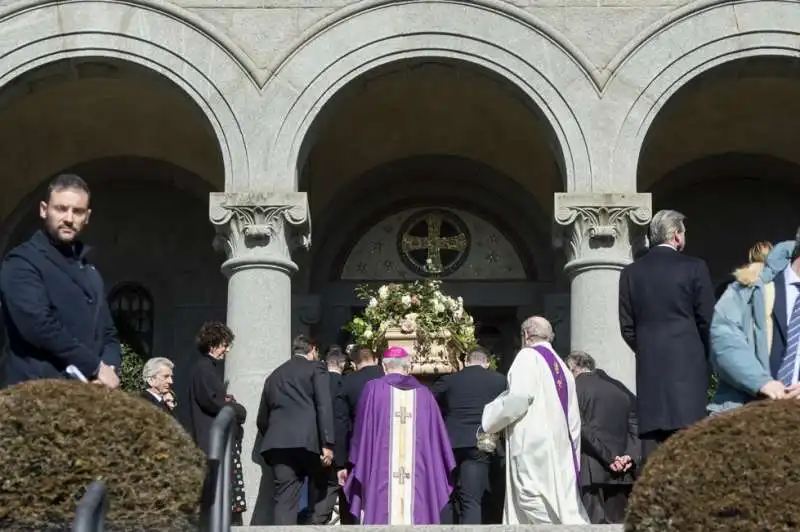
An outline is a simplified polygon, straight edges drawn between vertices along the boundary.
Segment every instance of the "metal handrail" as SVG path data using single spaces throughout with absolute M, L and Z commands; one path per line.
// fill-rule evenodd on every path
M 233 464 L 234 431 L 236 427 L 236 417 L 235 410 L 230 406 L 224 406 L 212 423 L 209 436 L 208 469 L 202 496 L 201 515 L 201 529 L 205 532 L 230 532 L 232 508 L 231 499 Z
M 105 521 L 109 505 L 107 489 L 104 483 L 99 481 L 94 481 L 88 487 L 77 508 L 74 522 L 72 528 L 73 532 L 105 532 Z

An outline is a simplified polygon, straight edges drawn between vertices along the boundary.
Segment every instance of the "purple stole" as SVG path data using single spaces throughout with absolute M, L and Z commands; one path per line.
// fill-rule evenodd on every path
M 549 349 L 543 346 L 536 346 L 533 349 L 542 356 L 550 370 L 562 408 L 566 425 L 567 425 L 567 432 L 569 439 L 576 479 L 576 484 L 580 487 L 579 463 L 576 454 L 569 428 L 568 413 L 568 393 L 567 382 L 562 372 L 562 368 L 557 359 L 555 354 Z

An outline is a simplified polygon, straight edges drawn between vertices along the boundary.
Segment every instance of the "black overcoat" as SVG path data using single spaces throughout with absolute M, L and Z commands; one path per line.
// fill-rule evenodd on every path
M 636 360 L 637 415 L 640 435 L 660 431 L 673 431 L 692 425 L 706 415 L 709 374 L 708 352 L 709 346 L 709 328 L 715 302 L 713 289 L 707 265 L 703 260 L 682 254 L 667 246 L 657 246 L 622 270 L 619 285 L 619 317 L 621 333 L 625 341 L 635 354 Z
M 0 300 L 8 341 L 6 346 L 8 363 L 7 385 L 29 380 L 66 377 L 64 370 L 74 364 L 88 379 L 96 376 L 101 360 L 120 369 L 121 353 L 116 329 L 104 294 L 104 285 L 100 274 L 87 259 L 89 248 L 78 242 L 71 246 L 58 246 L 40 229 L 27 241 L 10 251 L 0 267 Z

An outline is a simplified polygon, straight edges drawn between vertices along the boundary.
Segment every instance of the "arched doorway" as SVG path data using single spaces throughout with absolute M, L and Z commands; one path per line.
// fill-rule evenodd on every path
M 309 300 L 320 307 L 307 327 L 325 344 L 344 340 L 338 331 L 359 307 L 352 290 L 357 284 L 410 280 L 422 276 L 418 262 L 429 258 L 438 263 L 443 258 L 425 255 L 428 251 L 403 249 L 401 231 L 427 231 L 425 217 L 432 213 L 453 232 L 469 228 L 455 251 L 456 258 L 441 275 L 448 293 L 463 297 L 468 307 L 493 335 L 502 330 L 502 348 L 508 356 L 518 345 L 518 323 L 527 313 L 546 313 L 565 284 L 551 244 L 552 193 L 564 190 L 562 153 L 551 128 L 538 109 L 514 84 L 474 65 L 452 60 L 425 59 L 400 61 L 370 71 L 341 89 L 320 113 L 302 147 L 300 186 L 307 191 L 315 225 L 315 246 L 295 284 L 295 301 Z M 493 269 L 499 253 L 490 253 L 487 240 L 473 237 L 472 232 L 494 236 L 508 262 Z M 568 342 L 568 334 L 561 332 L 558 338 Z M 436 235 L 418 235 L 427 242 Z
M 667 103 L 656 118 L 646 137 L 639 161 L 638 174 L 639 190 L 653 192 L 653 209 L 672 208 L 687 214 L 687 252 L 705 258 L 715 281 L 722 282 L 733 268 L 746 261 L 748 248 L 756 241 L 792 239 L 800 222 L 800 161 L 793 132 L 800 113 L 797 95 L 800 88 L 800 62 L 793 58 L 774 56 L 736 60 L 711 69 L 686 84 Z

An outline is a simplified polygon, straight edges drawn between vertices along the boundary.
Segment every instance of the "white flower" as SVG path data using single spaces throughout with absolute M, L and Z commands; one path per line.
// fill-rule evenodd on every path
M 368 307 L 372 308 L 377 307 L 378 303 L 377 299 L 373 298 L 370 298 L 368 305 Z
M 389 291 L 388 287 L 384 285 L 379 288 L 378 293 L 380 299 L 385 299 L 389 296 Z
M 455 319 L 461 319 L 461 318 L 463 315 L 463 309 L 459 308 L 457 308 L 453 311 L 453 315 Z
M 444 312 L 445 310 L 445 306 L 441 303 L 439 301 L 435 301 L 437 302 L 434 302 L 433 306 L 435 313 L 440 314 Z
M 401 303 L 405 306 L 410 306 L 411 304 L 411 296 L 410 296 L 406 294 L 401 297 Z
M 463 299 L 460 295 L 458 298 L 457 296 L 457 301 L 459 308 L 462 308 L 463 310 Z
M 389 322 L 384 320 L 383 322 L 382 320 L 379 326 L 379 330 L 380 332 L 384 332 L 388 329 L 389 325 Z
M 373 334 L 372 330 L 370 329 L 368 329 L 364 331 L 363 336 L 364 338 L 368 339 L 372 338 Z

